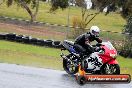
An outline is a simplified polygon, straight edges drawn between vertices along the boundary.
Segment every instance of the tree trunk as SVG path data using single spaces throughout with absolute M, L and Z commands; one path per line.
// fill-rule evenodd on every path
M 96 16 L 100 13 L 100 12 L 96 13 L 95 14 L 85 25 L 87 26 Z
M 33 21 L 37 20 L 36 19 L 37 14 L 38 12 L 39 4 L 39 0 L 36 0 L 36 4 L 35 9 L 36 7 L 35 12 L 33 15 Z
M 19 0 L 20 3 L 23 8 L 25 8 L 29 15 L 30 15 L 31 19 L 30 21 L 32 22 L 36 20 L 36 16 L 38 12 L 39 2 L 39 0 L 36 0 L 36 6 L 35 7 L 36 9 L 34 15 L 33 13 L 27 5 L 24 0 Z

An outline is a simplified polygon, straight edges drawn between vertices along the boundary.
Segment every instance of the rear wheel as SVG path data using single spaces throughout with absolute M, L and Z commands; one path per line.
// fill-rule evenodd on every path
M 120 68 L 118 64 L 104 64 L 101 68 L 101 74 L 120 74 Z
M 63 67 L 65 71 L 69 74 L 74 74 L 78 72 L 78 66 L 74 66 L 76 65 L 70 61 L 69 61 L 65 59 L 63 59 Z

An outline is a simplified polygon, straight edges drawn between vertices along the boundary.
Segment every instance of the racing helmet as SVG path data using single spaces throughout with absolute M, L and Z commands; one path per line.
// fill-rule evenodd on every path
M 99 37 L 100 29 L 96 26 L 92 26 L 90 29 L 90 34 L 96 37 Z

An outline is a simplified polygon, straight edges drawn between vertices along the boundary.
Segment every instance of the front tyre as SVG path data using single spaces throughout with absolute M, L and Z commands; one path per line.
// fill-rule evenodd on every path
M 76 65 L 72 63 L 72 62 L 65 59 L 63 59 L 63 67 L 64 69 L 67 73 L 72 75 L 73 74 L 77 73 L 78 71 L 78 66 L 74 66 Z
M 120 66 L 117 64 L 104 64 L 101 68 L 101 72 L 100 70 L 101 74 L 120 74 Z

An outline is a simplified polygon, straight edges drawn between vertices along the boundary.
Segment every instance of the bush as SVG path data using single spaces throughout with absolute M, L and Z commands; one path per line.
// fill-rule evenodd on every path
M 127 24 L 124 30 L 124 31 L 126 34 L 127 32 L 126 37 L 123 47 L 122 45 L 121 53 L 119 53 L 123 56 L 128 57 L 132 57 L 132 17 L 130 17 L 127 22 Z
M 81 20 L 82 19 L 76 16 L 74 18 L 73 16 L 72 23 L 72 24 L 74 28 L 72 30 L 72 35 L 71 33 L 73 39 L 74 38 L 75 38 L 80 35 L 86 31 L 85 29 L 86 27 L 85 22 Z
M 132 38 L 130 37 L 131 38 L 126 38 L 126 40 L 121 50 L 121 53 L 120 54 L 125 57 L 132 57 Z

